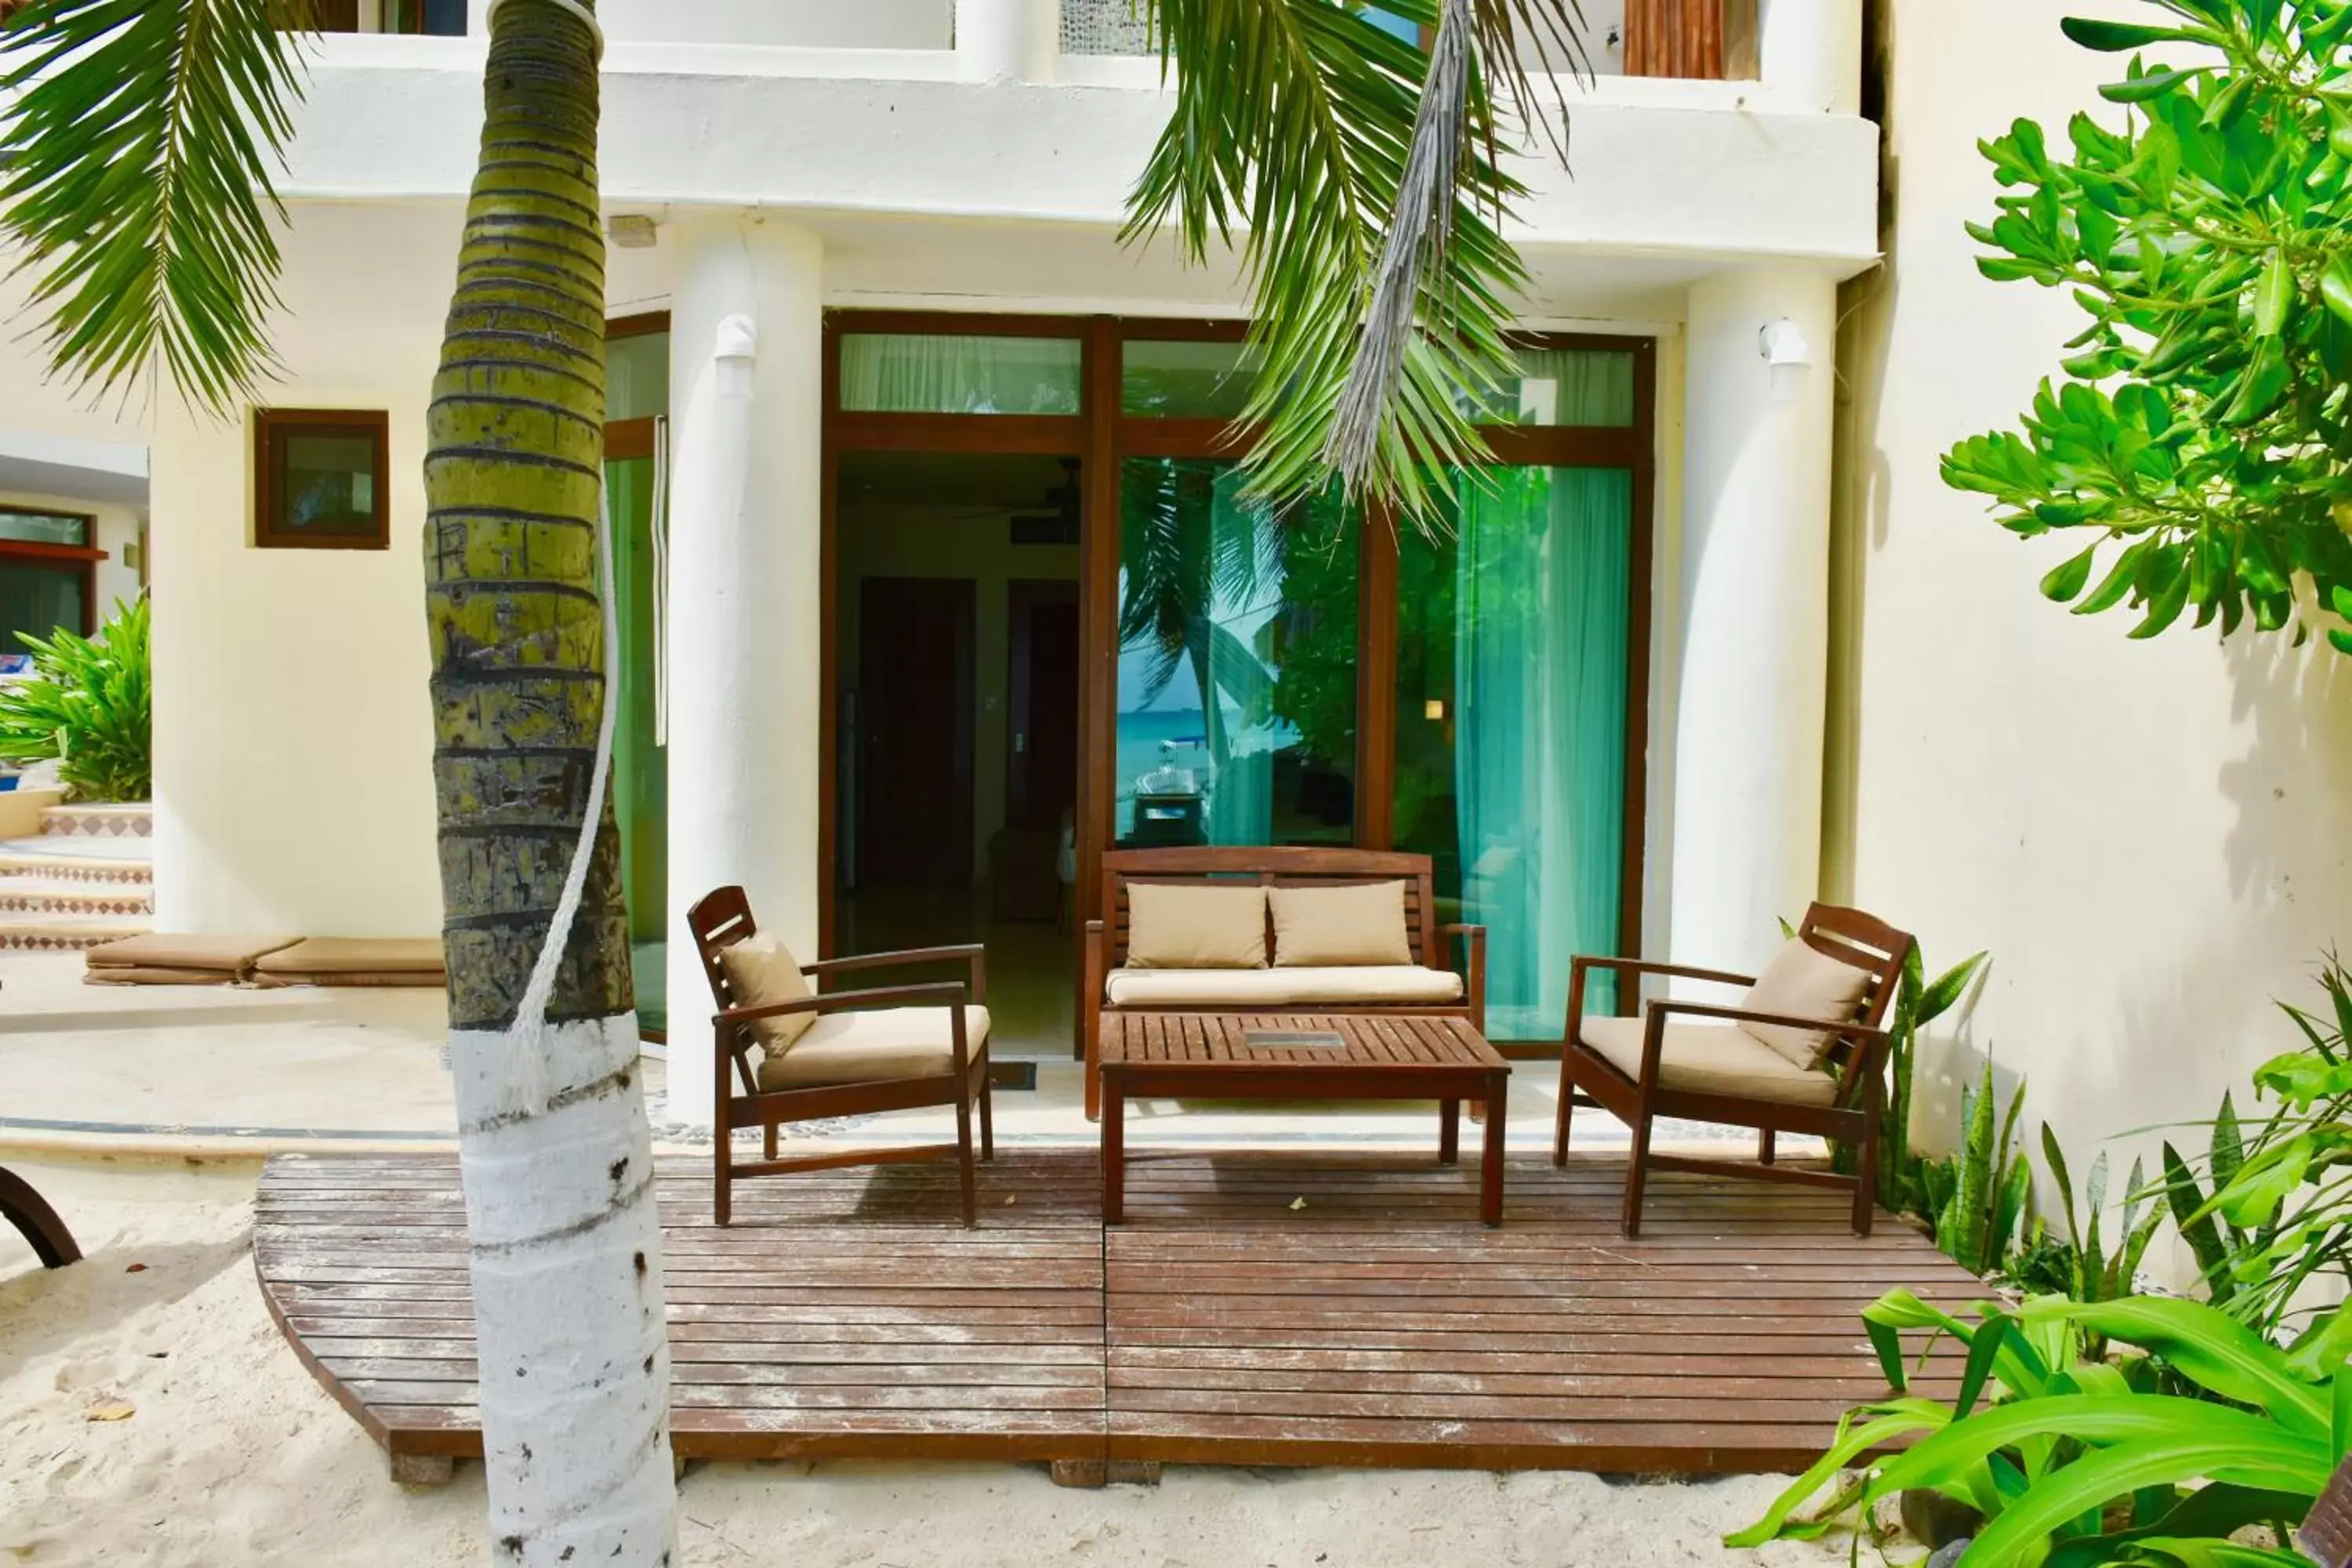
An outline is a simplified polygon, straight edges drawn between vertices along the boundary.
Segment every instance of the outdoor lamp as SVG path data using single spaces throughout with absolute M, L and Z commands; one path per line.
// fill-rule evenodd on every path
M 757 349 L 757 327 L 752 318 L 737 312 L 722 318 L 717 329 L 715 349 L 717 391 L 721 397 L 745 399 L 752 395 L 753 368 Z
M 1811 348 L 1804 335 L 1790 320 L 1783 318 L 1766 324 L 1759 331 L 1759 353 L 1769 365 L 1769 395 L 1775 402 L 1794 402 L 1812 363 Z

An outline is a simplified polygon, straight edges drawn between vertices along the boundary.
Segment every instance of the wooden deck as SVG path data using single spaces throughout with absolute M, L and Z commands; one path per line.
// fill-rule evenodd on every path
M 1539 1159 L 1512 1161 L 1505 1226 L 1477 1224 L 1475 1172 L 1387 1154 L 1144 1154 L 1130 1165 L 1128 1224 L 1105 1230 L 1090 1152 L 1009 1153 L 983 1170 L 981 1228 L 958 1227 L 950 1165 L 896 1165 L 765 1179 L 739 1185 L 733 1228 L 709 1224 L 708 1172 L 699 1162 L 665 1163 L 659 1184 L 674 1364 L 674 1446 L 686 1458 L 953 1458 L 1025 1461 L 1345 1465 L 1702 1473 L 1800 1468 L 1823 1447 L 1843 1409 L 1885 1392 L 1857 1310 L 1896 1285 L 1958 1304 L 1984 1288 L 1891 1219 L 1869 1240 L 1849 1234 L 1838 1194 L 1675 1174 L 1656 1179 L 1643 1238 L 1628 1243 L 1615 1230 L 1622 1158 L 1596 1152 L 1559 1172 Z M 271 1311 L 319 1379 L 396 1459 L 480 1453 L 459 1190 L 450 1159 L 280 1156 L 267 1168 L 257 1201 L 255 1264 Z

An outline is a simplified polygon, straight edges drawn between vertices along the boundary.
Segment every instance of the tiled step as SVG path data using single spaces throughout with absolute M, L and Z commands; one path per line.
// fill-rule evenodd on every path
M 0 950 L 34 951 L 75 951 L 148 932 L 152 922 L 144 917 L 127 915 L 0 915 Z
M 89 878 L 0 874 L 0 918 L 15 915 L 94 915 L 146 917 L 152 914 L 152 887 L 145 882 L 93 880 Z
M 152 840 L 141 838 L 106 839 L 69 836 L 46 837 L 0 840 L 0 879 L 20 876 L 56 879 L 145 883 L 152 879 Z
M 41 816 L 44 837 L 82 837 L 104 839 L 149 838 L 152 833 L 152 809 L 149 803 L 100 804 L 69 804 L 47 808 Z

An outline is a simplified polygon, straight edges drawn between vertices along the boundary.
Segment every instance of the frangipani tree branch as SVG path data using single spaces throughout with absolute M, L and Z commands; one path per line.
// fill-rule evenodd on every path
M 0 233 L 18 249 L 54 367 L 101 396 L 143 380 L 159 362 L 191 405 L 224 414 L 275 364 L 262 323 L 276 303 L 279 257 L 270 221 L 283 215 L 271 182 L 292 129 L 289 108 L 300 97 L 299 47 L 315 21 L 310 0 L 34 0 L 0 25 Z
M 1529 40 L 1580 72 L 1586 68 L 1576 0 L 1394 0 L 1380 9 L 1419 26 L 1431 47 L 1405 41 L 1344 0 L 1152 0 L 1153 34 L 1175 79 L 1177 107 L 1129 203 L 1129 239 L 1171 226 L 1184 255 L 1196 263 L 1243 226 L 1242 257 L 1252 280 L 1258 374 L 1241 419 L 1265 431 L 1248 458 L 1254 491 L 1287 501 L 1338 475 L 1350 491 L 1426 520 L 1449 483 L 1444 469 L 1484 456 L 1475 415 L 1511 371 L 1508 300 L 1526 275 L 1499 231 L 1522 187 L 1499 167 L 1499 126 L 1538 127 L 1563 153 L 1565 127 L 1554 134 L 1519 55 Z

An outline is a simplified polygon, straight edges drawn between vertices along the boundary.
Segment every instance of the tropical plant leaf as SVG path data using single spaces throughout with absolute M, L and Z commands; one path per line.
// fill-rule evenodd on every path
M 2325 1442 L 2333 1421 L 2326 1395 L 2291 1373 L 2283 1352 L 2227 1315 L 2203 1303 L 2159 1298 L 2132 1298 L 2113 1302 L 2084 1303 L 2047 1300 L 2028 1301 L 2019 1311 L 2027 1321 L 2066 1321 L 2155 1353 L 2201 1386 L 2227 1398 L 2261 1408 L 2284 1429 Z
M 1513 371 L 1508 300 L 1525 276 L 1499 228 L 1524 189 L 1499 166 L 1504 127 L 1550 124 L 1517 61 L 1514 36 L 1554 36 L 1580 52 L 1581 19 L 1572 0 L 1397 0 L 1382 11 L 1436 31 L 1429 52 L 1391 35 L 1358 8 L 1328 0 L 1149 0 L 1144 9 L 1175 87 L 1175 109 L 1130 199 L 1126 236 L 1132 241 L 1171 226 L 1183 255 L 1197 262 L 1238 229 L 1254 294 L 1253 333 L 1263 361 L 1241 420 L 1262 429 L 1245 461 L 1255 493 L 1286 503 L 1316 489 L 1336 464 L 1351 491 L 1390 503 L 1416 522 L 1433 523 L 1456 468 L 1485 455 L 1475 420 Z
M 60 781 L 76 799 L 93 801 L 144 801 L 152 795 L 152 689 L 149 603 L 143 596 L 127 605 L 118 602 L 115 614 L 93 638 L 61 629 L 47 640 L 19 633 L 20 639 L 35 653 L 31 678 L 0 685 L 0 756 L 17 762 L 58 761 Z
M 52 363 L 101 395 L 146 378 L 159 363 L 191 404 L 225 415 L 273 365 L 263 321 L 276 303 L 279 255 L 270 219 L 283 216 L 272 186 L 300 89 L 299 47 L 313 19 L 310 0 L 38 0 L 0 30 L 0 101 L 15 100 L 0 128 L 0 227 L 22 251 Z
M 2158 1482 L 2181 1483 L 2209 1475 L 2244 1478 L 2297 1491 L 2324 1487 L 2328 1468 L 2316 1446 L 2297 1440 L 2256 1420 L 2240 1424 L 2220 1419 L 2221 1407 L 2204 1404 L 2199 1424 L 2088 1453 L 2043 1479 L 1987 1523 L 1969 1549 L 1971 1554 L 1994 1563 L 2024 1561 L 2027 1551 L 2072 1520 L 2137 1488 Z

